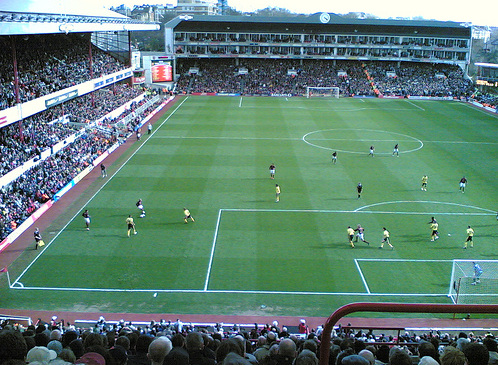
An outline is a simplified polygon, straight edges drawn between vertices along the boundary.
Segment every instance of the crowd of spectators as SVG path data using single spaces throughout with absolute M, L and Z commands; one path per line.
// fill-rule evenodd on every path
M 485 92 L 477 92 L 472 95 L 472 98 L 484 105 L 487 106 L 492 107 L 496 109 L 498 106 L 498 94 L 494 94 Z
M 136 326 L 129 322 L 122 321 L 107 325 L 102 316 L 94 327 L 78 328 L 70 324 L 58 323 L 54 320 L 49 324 L 39 320 L 36 325 L 25 327 L 5 322 L 0 325 L 0 365 L 65 365 L 76 364 L 99 365 L 278 365 L 318 365 L 320 354 L 322 326 L 308 333 L 290 333 L 286 327 L 279 327 L 278 321 L 262 326 L 256 324 L 248 330 L 236 326 L 224 329 L 220 323 L 213 327 L 195 327 L 190 324 L 183 324 L 179 319 L 175 322 L 161 320 L 145 326 Z M 494 365 L 498 364 L 497 341 L 493 334 L 489 333 L 481 336 L 463 332 L 454 335 L 435 333 L 418 335 L 406 333 L 397 340 L 391 336 L 373 334 L 373 330 L 365 331 L 340 328 L 332 333 L 328 365 L 440 365 Z
M 5 238 L 46 201 L 53 198 L 55 194 L 113 144 L 121 133 L 109 133 L 110 124 L 105 128 L 83 129 L 76 140 L 31 169 L 9 184 L 0 188 L 0 240 Z M 80 118 L 90 115 L 94 118 L 102 117 L 112 110 L 142 93 L 144 89 L 132 89 L 125 85 L 118 85 L 96 92 L 93 98 L 89 97 L 79 100 L 70 101 L 27 119 L 23 121 L 23 129 L 24 143 L 19 139 L 19 126 L 16 124 L 0 129 L 0 149 L 2 153 L 0 160 L 2 175 L 40 153 L 42 149 L 53 145 L 76 130 L 66 124 L 59 123 L 49 124 L 45 123 L 46 117 L 60 116 L 64 113 L 70 113 L 72 117 Z M 133 103 L 116 118 L 112 120 L 105 119 L 105 123 L 116 123 L 126 115 L 133 114 L 133 118 L 121 134 L 130 133 L 146 115 L 150 113 L 162 101 L 162 99 L 138 113 L 136 109 L 152 97 L 152 93 L 147 93 L 149 96 L 139 103 Z M 52 110 L 59 108 L 59 112 Z
M 15 229 L 44 203 L 50 199 L 80 172 L 88 166 L 115 142 L 95 131 L 84 134 L 73 143 L 66 146 L 58 153 L 54 154 L 26 172 L 17 179 L 0 189 L 0 239 L 3 239 Z
M 90 69 L 90 44 L 89 35 L 77 34 L 69 34 L 65 35 L 39 35 L 0 37 L 0 46 L 3 51 L 0 55 L 0 110 L 14 106 L 17 102 L 14 78 L 13 52 L 15 46 L 16 62 L 19 83 L 19 99 L 21 103 L 88 81 L 94 78 L 124 69 L 125 67 L 108 54 L 94 46 L 91 47 L 91 62 L 92 66 Z
M 61 104 L 22 120 L 22 127 L 17 122 L 0 129 L 0 177 L 26 162 L 70 135 L 75 133 L 77 128 L 70 123 L 63 123 L 59 121 L 65 115 L 69 116 L 70 121 L 84 123 L 102 118 L 111 111 L 142 94 L 144 90 L 140 88 L 132 88 L 125 84 L 117 84 L 94 92 L 73 100 Z M 128 108 L 127 113 L 133 112 L 133 108 Z
M 441 97 L 445 96 L 458 97 L 469 96 L 473 90 L 473 84 L 471 80 L 465 78 L 462 68 L 455 65 L 438 64 L 416 63 L 403 63 L 399 66 L 395 63 L 375 61 L 365 62 L 365 67 L 372 78 L 375 85 L 382 95 L 387 95 L 406 96 L 410 95 L 425 96 L 436 96 Z
M 222 60 L 182 60 L 178 65 L 178 73 L 181 75 L 176 89 L 180 93 L 239 93 L 243 95 L 287 95 L 302 96 L 306 94 L 306 87 L 339 87 L 341 96 L 361 95 L 366 96 L 374 96 L 377 89 L 380 94 L 402 96 L 449 96 L 458 97 L 471 95 L 474 86 L 458 66 L 409 62 L 400 64 L 376 61 L 364 63 L 356 61 L 306 60 L 280 60 L 239 59 L 240 64 L 236 66 L 232 60 L 220 59 Z M 198 69 L 198 73 L 188 73 L 193 68 Z

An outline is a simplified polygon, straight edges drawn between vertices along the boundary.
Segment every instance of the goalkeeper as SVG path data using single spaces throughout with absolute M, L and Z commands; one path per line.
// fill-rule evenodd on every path
M 472 285 L 476 285 L 476 284 L 480 283 L 480 277 L 483 273 L 483 270 L 478 263 L 474 262 L 473 261 L 473 265 L 474 273 Z

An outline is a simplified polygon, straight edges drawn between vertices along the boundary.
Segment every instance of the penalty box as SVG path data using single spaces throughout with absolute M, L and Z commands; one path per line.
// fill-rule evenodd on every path
M 221 209 L 217 220 L 205 290 L 326 294 L 385 295 L 424 295 L 447 296 L 446 289 L 451 276 L 452 259 L 455 254 L 454 248 L 460 247 L 464 233 L 443 237 L 435 243 L 429 241 L 430 231 L 428 223 L 432 213 L 418 212 L 393 212 L 322 210 L 248 209 Z M 444 232 L 453 232 L 463 224 L 483 217 L 461 217 L 442 212 L 438 214 L 438 219 L 445 224 Z M 356 228 L 357 223 L 365 227 L 365 237 L 369 245 L 359 241 L 354 250 L 349 247 L 346 233 L 347 225 Z M 378 250 L 382 236 L 382 230 L 384 226 L 390 230 L 395 250 Z M 441 248 L 449 248 L 443 254 Z M 279 272 L 287 276 L 275 275 Z

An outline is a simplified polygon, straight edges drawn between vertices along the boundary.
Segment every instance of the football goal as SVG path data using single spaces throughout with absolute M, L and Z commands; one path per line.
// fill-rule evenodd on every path
M 309 85 L 306 89 L 306 96 L 307 98 L 316 97 L 330 97 L 339 98 L 339 87 L 309 87 Z
M 450 286 L 448 295 L 455 304 L 498 304 L 498 260 L 453 260 Z

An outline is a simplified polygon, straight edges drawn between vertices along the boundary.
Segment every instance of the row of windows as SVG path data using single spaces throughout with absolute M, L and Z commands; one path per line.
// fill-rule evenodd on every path
M 250 33 L 213 33 L 191 32 L 175 32 L 175 40 L 177 43 L 202 42 L 231 42 L 242 43 L 246 42 L 263 43 L 296 43 L 300 44 L 307 43 L 332 44 L 361 45 L 400 45 L 426 47 L 451 48 L 469 48 L 469 39 L 439 38 L 426 37 L 378 36 L 357 35 L 297 34 L 272 34 Z
M 441 60 L 466 61 L 467 52 L 428 50 L 410 50 L 391 48 L 378 48 L 374 49 L 365 47 L 353 47 L 349 48 L 341 47 L 292 47 L 278 46 L 274 47 L 264 46 L 208 46 L 188 45 L 184 47 L 178 46 L 176 52 L 178 54 L 203 55 L 269 55 L 292 56 L 327 56 L 368 57 L 407 58 L 417 58 Z

